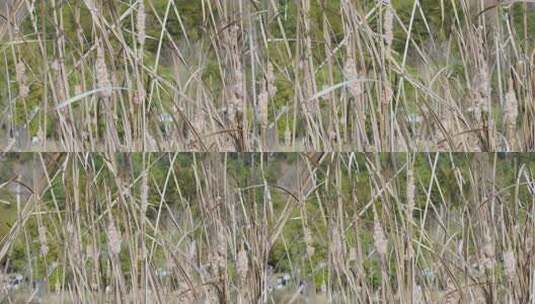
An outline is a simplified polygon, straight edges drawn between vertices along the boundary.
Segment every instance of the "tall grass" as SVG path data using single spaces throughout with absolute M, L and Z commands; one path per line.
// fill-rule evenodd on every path
M 0 261 L 4 272 L 23 274 L 29 280 L 16 290 L 2 291 L 0 301 L 25 303 L 30 299 L 58 303 L 117 302 L 140 303 L 492 303 L 530 303 L 535 300 L 535 247 L 533 176 L 535 160 L 530 154 L 361 154 L 357 153 L 317 154 L 89 154 L 6 154 L 2 164 L 2 192 L 2 214 L 15 214 L 1 221 Z M 289 283 L 277 287 L 272 280 L 283 273 L 289 274 Z M 45 282 L 44 293 L 29 282 Z M 14 192 L 20 186 L 28 190 Z
M 418 1 L 333 0 L 191 1 L 180 0 L 114 1 L 86 0 L 49 1 L 20 0 L 4 2 L 2 10 L 0 53 L 2 57 L 0 95 L 2 101 L 3 151 L 379 151 L 533 151 L 535 146 L 533 84 L 533 8 L 527 1 L 462 0 Z

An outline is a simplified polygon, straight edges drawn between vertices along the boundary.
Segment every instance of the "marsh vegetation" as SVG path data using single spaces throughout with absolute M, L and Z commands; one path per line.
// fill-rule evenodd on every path
M 3 150 L 20 151 L 386 151 L 533 151 L 535 147 L 533 56 L 534 13 L 530 1 L 460 0 L 416 1 L 336 0 L 261 0 L 211 1 L 163 0 L 129 1 L 71 0 L 61 1 L 12 0 L 4 2 L 0 26 L 3 38 L 0 44 L 0 95 Z
M 140 303 L 341 303 L 528 303 L 535 298 L 535 261 L 534 182 L 535 158 L 529 154 L 361 154 L 357 153 L 313 154 L 227 153 L 176 154 L 7 154 L 1 162 L 2 196 L 0 219 L 0 260 L 4 274 L 21 274 L 26 279 L 17 290 L 3 289 L 0 302 L 25 301 L 37 292 L 30 282 L 42 282 L 41 300 L 60 303 L 117 302 Z M 23 192 L 12 192 L 21 184 L 28 190 Z

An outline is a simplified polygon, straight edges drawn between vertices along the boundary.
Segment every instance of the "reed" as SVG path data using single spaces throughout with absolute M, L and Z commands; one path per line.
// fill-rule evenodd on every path
M 40 2 L 32 0 L 17 1 L 9 0 L 2 5 L 0 54 L 3 61 L 0 82 L 0 98 L 10 114 L 2 115 L 3 150 L 40 151 L 367 151 L 409 151 L 413 149 L 432 151 L 533 151 L 535 134 L 533 128 L 533 76 L 529 67 L 533 60 L 530 21 L 534 16 L 533 7 L 521 1 L 499 2 L 493 0 L 471 1 L 442 0 L 436 5 L 419 1 L 351 1 L 347 0 L 249 1 L 196 2 L 159 0 L 114 2 L 93 0 Z M 9 130 L 25 126 L 28 138 L 44 138 L 28 144 L 10 144 Z
M 0 301 L 27 301 L 38 296 L 42 302 L 215 303 L 337 303 L 402 302 L 423 303 L 452 302 L 489 303 L 502 302 L 529 303 L 533 297 L 533 278 L 535 235 L 531 187 L 535 162 L 530 154 L 382 154 L 338 153 L 321 155 L 253 153 L 237 154 L 231 153 L 61 154 L 7 154 L 2 162 L 2 212 L 0 216 L 0 261 L 5 278 L 19 274 L 26 278 L 15 289 L 6 283 L 0 287 Z M 34 191 L 20 191 L 20 183 Z

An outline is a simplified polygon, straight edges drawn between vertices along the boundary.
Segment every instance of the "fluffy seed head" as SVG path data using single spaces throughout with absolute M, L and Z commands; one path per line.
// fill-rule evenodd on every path
M 148 207 L 148 194 L 149 190 L 148 181 L 148 174 L 144 172 L 141 181 L 141 203 L 142 213 L 145 214 Z
M 377 251 L 380 256 L 383 257 L 386 255 L 388 242 L 385 235 L 384 231 L 380 223 L 376 212 L 374 210 L 374 244 Z
M 28 97 L 29 93 L 29 88 L 27 84 L 27 79 L 26 68 L 25 64 L 21 61 L 19 61 L 16 65 L 16 80 L 19 86 L 19 96 L 24 99 Z
M 267 128 L 268 122 L 268 114 L 269 94 L 266 86 L 265 83 L 262 87 L 260 94 L 258 96 L 258 119 L 262 128 Z
M 305 226 L 304 229 L 304 239 L 306 246 L 306 253 L 308 257 L 312 257 L 314 255 L 315 249 L 312 244 L 312 235 L 310 230 L 308 226 Z
M 275 84 L 275 80 L 276 80 L 274 72 L 273 64 L 270 62 L 268 62 L 267 68 L 266 77 L 268 92 L 270 97 L 274 97 L 275 96 L 277 92 L 277 88 Z
M 144 88 L 142 87 L 138 88 L 134 93 L 133 96 L 133 100 L 134 104 L 140 105 L 143 104 L 144 101 L 146 97 L 146 93 Z
M 38 236 L 40 244 L 40 254 L 44 256 L 48 254 L 49 248 L 47 245 L 47 236 L 46 238 L 47 231 L 46 227 L 44 225 L 40 225 L 38 228 Z
M 415 207 L 415 186 L 414 173 L 412 168 L 409 168 L 407 171 L 407 216 L 412 219 L 412 214 Z
M 356 98 L 363 94 L 362 83 L 359 81 L 360 77 L 359 73 L 358 73 L 355 61 L 352 57 L 348 56 L 348 57 L 345 61 L 343 70 L 346 80 L 351 81 L 348 86 L 349 91 L 352 96 Z
M 515 135 L 516 123 L 518 116 L 518 101 L 515 93 L 513 80 L 511 78 L 509 81 L 509 88 L 507 93 L 505 97 L 504 114 L 504 122 L 506 137 L 514 142 Z
M 488 233 L 484 236 L 484 241 L 481 248 L 481 259 L 480 263 L 483 268 L 489 270 L 493 269 L 494 268 L 496 264 L 495 253 L 495 248 L 493 243 Z
M 112 94 L 111 84 L 110 80 L 109 73 L 105 60 L 105 53 L 101 43 L 99 41 L 97 48 L 97 57 L 95 67 L 96 65 L 97 83 L 98 88 L 102 90 L 98 92 L 101 98 L 110 98 Z
M 509 280 L 513 280 L 516 274 L 516 259 L 513 251 L 509 249 L 503 254 L 504 264 L 505 273 L 507 277 Z
M 144 1 L 142 0 L 139 3 L 136 21 L 137 35 L 138 42 L 142 47 L 145 43 L 146 35 L 146 29 L 145 31 L 146 23 L 146 15 Z
M 394 93 L 389 83 L 385 83 L 384 87 L 384 91 L 381 97 L 381 101 L 382 105 L 386 106 L 390 104 L 394 95 Z
M 21 61 L 19 61 L 16 65 L 16 79 L 19 83 L 21 82 L 25 82 L 27 78 L 26 75 L 26 68 L 25 64 Z
M 110 220 L 107 231 L 108 240 L 108 244 L 110 252 L 114 255 L 118 255 L 120 253 L 121 249 L 121 244 L 122 242 L 120 234 L 112 220 L 111 222 Z
M 248 270 L 248 260 L 247 253 L 243 245 L 241 248 L 238 253 L 236 261 L 236 269 L 239 277 L 242 282 L 246 281 Z
M 386 9 L 385 15 L 384 18 L 384 30 L 385 42 L 388 49 L 391 49 L 393 43 L 394 37 L 393 29 L 394 21 L 394 15 L 392 7 L 389 5 Z

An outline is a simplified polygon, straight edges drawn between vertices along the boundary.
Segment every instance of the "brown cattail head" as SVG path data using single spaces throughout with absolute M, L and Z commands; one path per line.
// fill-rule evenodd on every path
M 516 275 L 516 259 L 514 253 L 511 249 L 509 249 L 503 253 L 504 267 L 506 276 L 509 281 L 515 280 L 514 279 Z
M 483 242 L 480 253 L 481 257 L 480 264 L 484 269 L 491 270 L 495 267 L 496 263 L 495 254 L 495 248 L 491 238 L 488 232 L 484 234 Z
M 110 251 L 113 255 L 117 255 L 120 253 L 121 249 L 121 242 L 122 244 L 121 236 L 113 221 L 114 220 L 111 220 L 108 226 L 107 232 L 108 240 L 108 246 Z
M 314 255 L 315 251 L 315 249 L 312 243 L 313 241 L 311 232 L 307 224 L 304 227 L 304 239 L 306 246 L 306 253 L 308 257 L 312 257 Z
M 268 61 L 266 75 L 267 89 L 270 97 L 272 98 L 276 95 L 277 91 L 277 88 L 275 84 L 276 78 L 274 72 L 274 68 L 272 63 Z
M 241 282 L 245 282 L 249 269 L 247 253 L 243 245 L 242 245 L 239 251 L 238 252 L 236 260 L 236 270 L 239 278 Z
M 245 100 L 245 95 L 243 87 L 243 75 L 240 69 L 236 73 L 234 81 L 234 85 L 231 86 L 229 92 L 229 100 L 227 112 L 229 120 L 232 122 L 237 122 L 241 117 L 243 112 Z
M 389 4 L 386 8 L 384 19 L 384 33 L 385 41 L 388 52 L 391 50 L 394 38 L 393 28 L 394 24 L 394 15 L 393 8 Z
M 191 122 L 193 127 L 198 134 L 201 135 L 203 134 L 206 127 L 206 121 L 205 116 L 200 110 L 199 112 L 195 114 L 193 121 Z
M 374 235 L 373 233 L 374 240 L 374 244 L 377 251 L 380 256 L 383 257 L 386 255 L 387 251 L 388 242 L 386 238 L 385 234 L 378 217 L 377 213 L 374 208 Z
M 42 225 L 41 224 L 38 228 L 38 236 L 40 244 L 40 253 L 42 256 L 46 256 L 49 251 L 49 247 L 47 245 L 47 235 L 46 237 L 47 231 L 46 226 Z
M 112 90 L 111 85 L 108 68 L 106 64 L 105 58 L 105 54 L 104 49 L 101 42 L 99 40 L 97 47 L 97 57 L 95 66 L 96 66 L 97 81 L 97 85 L 100 90 L 98 95 L 102 98 L 110 98 L 112 95 Z
M 134 104 L 139 105 L 143 104 L 144 101 L 146 97 L 146 93 L 145 89 L 141 86 L 134 92 L 133 96 L 133 100 Z
M 518 100 L 515 93 L 514 86 L 513 78 L 509 78 L 509 86 L 508 91 L 505 97 L 504 112 L 503 116 L 505 130 L 506 134 L 506 138 L 510 141 L 511 145 L 511 150 L 513 150 L 515 145 L 516 139 L 515 141 L 516 133 L 516 124 L 518 116 Z
M 261 91 L 258 96 L 258 119 L 260 124 L 263 129 L 267 128 L 268 124 L 268 112 L 269 96 L 268 89 L 267 85 L 265 81 L 263 81 Z
M 394 93 L 390 84 L 391 83 L 385 82 L 384 86 L 384 90 L 382 95 L 381 98 L 381 104 L 384 106 L 388 106 L 392 100 L 394 96 Z
M 24 99 L 28 97 L 29 93 L 29 88 L 27 84 L 28 79 L 27 77 L 25 64 L 21 61 L 19 61 L 16 65 L 16 80 L 19 86 L 19 96 Z
M 412 167 L 407 170 L 407 201 L 407 217 L 412 220 L 412 216 L 415 206 L 415 192 L 416 188 L 415 187 L 414 172 Z
M 145 43 L 146 35 L 146 15 L 144 2 L 143 0 L 139 2 L 136 21 L 137 35 L 138 42 L 142 47 Z
M 145 214 L 147 210 L 148 206 L 148 196 L 149 192 L 148 177 L 148 173 L 144 172 L 142 176 L 141 183 L 141 203 L 142 213 Z
M 336 271 L 342 272 L 345 262 L 345 249 L 341 233 L 339 231 L 334 223 L 331 223 L 332 228 L 330 230 L 330 239 L 329 250 L 333 265 Z
M 491 90 L 489 66 L 485 59 L 485 55 L 483 52 L 484 47 L 483 34 L 481 29 L 477 29 L 475 35 L 476 42 L 474 44 L 475 51 L 478 56 L 476 66 L 477 72 L 474 81 L 474 89 L 473 93 L 474 97 L 472 110 L 475 118 L 478 123 L 482 123 L 483 114 L 489 113 L 490 107 L 490 102 Z
M 227 258 L 227 243 L 224 230 L 222 229 L 217 229 L 214 232 L 213 242 L 211 250 L 209 256 L 210 263 L 215 274 L 219 273 L 226 268 Z
M 363 94 L 362 84 L 360 80 L 360 76 L 357 70 L 357 67 L 354 59 L 349 55 L 344 64 L 343 70 L 345 79 L 350 82 L 348 86 L 349 91 L 354 98 L 357 98 Z

